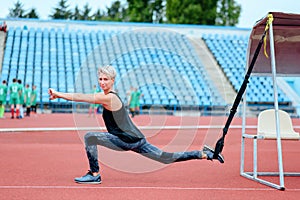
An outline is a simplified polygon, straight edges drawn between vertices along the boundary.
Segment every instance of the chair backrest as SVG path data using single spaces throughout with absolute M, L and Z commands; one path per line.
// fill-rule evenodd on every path
M 276 126 L 275 113 L 275 109 L 270 109 L 260 112 L 258 118 L 258 125 L 257 132 L 258 130 L 258 135 L 262 136 L 266 139 L 276 139 Z M 282 139 L 300 139 L 299 134 L 300 133 L 295 132 L 293 128 L 292 121 L 288 113 L 282 110 L 278 110 L 279 120 L 280 130 L 280 134 Z

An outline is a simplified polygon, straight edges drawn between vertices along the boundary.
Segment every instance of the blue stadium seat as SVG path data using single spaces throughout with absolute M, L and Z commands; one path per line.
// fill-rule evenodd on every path
M 246 36 L 228 35 L 206 34 L 202 36 L 202 40 L 203 39 L 223 70 L 224 73 L 227 77 L 236 91 L 238 91 L 244 79 L 246 58 L 246 52 L 248 43 L 248 39 Z M 247 102 L 269 102 L 273 101 L 268 92 L 269 88 L 272 84 L 271 83 L 270 77 L 250 77 L 247 92 Z M 280 102 L 288 102 L 291 101 L 287 98 L 282 98 Z M 278 90 L 280 96 L 285 96 L 282 90 Z M 256 88 L 258 88 L 260 92 L 255 92 Z M 255 84 L 254 86 L 251 84 Z

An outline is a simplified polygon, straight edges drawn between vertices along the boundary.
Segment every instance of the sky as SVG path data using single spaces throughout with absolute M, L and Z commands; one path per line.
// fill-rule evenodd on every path
M 256 21 L 266 16 L 268 12 L 277 12 L 296 13 L 300 13 L 300 0 L 236 0 L 236 2 L 242 6 L 242 10 L 237 27 L 246 28 L 250 28 L 254 25 Z M 32 8 L 36 8 L 37 12 L 41 19 L 49 19 L 49 15 L 53 13 L 53 8 L 58 5 L 59 0 L 20 0 L 21 3 L 23 3 L 23 7 L 26 11 Z M 92 9 L 92 14 L 98 9 L 105 10 L 106 7 L 109 7 L 114 0 L 68 0 L 69 6 L 73 9 L 77 5 L 81 10 L 87 2 Z M 9 8 L 13 8 L 17 0 L 2 0 L 1 5 L 1 9 L 0 18 L 6 18 L 9 12 Z

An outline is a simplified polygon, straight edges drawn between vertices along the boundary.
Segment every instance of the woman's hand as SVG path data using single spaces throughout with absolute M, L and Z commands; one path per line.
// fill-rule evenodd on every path
M 49 98 L 50 100 L 54 100 L 54 99 L 58 98 L 57 93 L 58 92 L 51 88 L 48 89 L 48 94 L 50 95 Z

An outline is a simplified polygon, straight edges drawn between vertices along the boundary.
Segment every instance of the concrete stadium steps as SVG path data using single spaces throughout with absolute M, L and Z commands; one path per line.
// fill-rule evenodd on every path
M 5 44 L 6 37 L 6 33 L 2 31 L 0 31 L 0 72 L 2 71 L 2 67 L 3 59 Z
M 195 49 L 195 51 L 198 55 L 211 81 L 215 86 L 218 90 L 222 97 L 226 102 L 226 104 L 232 104 L 235 98 L 236 94 L 235 90 L 232 87 L 230 83 L 218 64 L 215 60 L 213 56 L 207 47 L 204 41 L 200 38 L 195 38 L 190 40 L 193 45 Z

